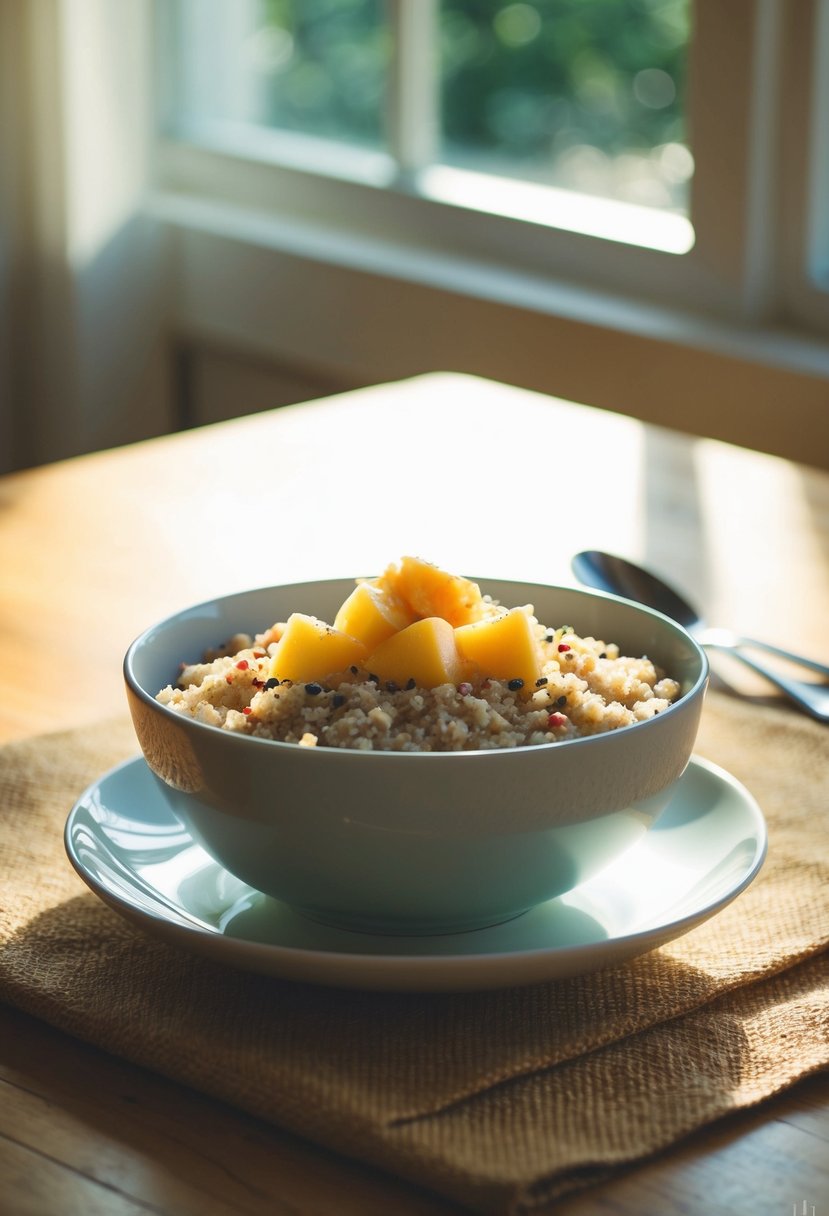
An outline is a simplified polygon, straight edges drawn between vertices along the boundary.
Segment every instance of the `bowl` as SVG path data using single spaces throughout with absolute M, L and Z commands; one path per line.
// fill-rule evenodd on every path
M 129 646 L 124 665 L 127 696 L 140 747 L 171 808 L 197 842 L 231 874 L 314 920 L 355 930 L 407 934 L 458 932 L 504 921 L 579 885 L 636 843 L 665 809 L 693 751 L 709 669 L 704 651 L 681 626 L 654 611 L 603 592 L 476 578 L 477 583 L 505 606 L 533 603 L 538 619 L 547 625 L 572 624 L 579 634 L 618 643 L 622 654 L 647 655 L 681 684 L 682 697 L 652 719 L 597 735 L 540 745 L 465 752 L 389 752 L 301 746 L 225 731 L 178 714 L 154 698 L 160 689 L 174 680 L 181 661 L 192 661 L 236 632 L 258 633 L 297 610 L 330 621 L 354 585 L 353 580 L 333 580 L 268 587 L 229 595 L 184 609 L 146 630 Z

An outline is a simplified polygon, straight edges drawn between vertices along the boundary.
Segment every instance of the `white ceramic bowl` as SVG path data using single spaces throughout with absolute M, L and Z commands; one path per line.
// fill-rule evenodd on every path
M 236 632 L 257 633 L 298 610 L 331 621 L 354 581 L 335 580 L 251 590 L 185 609 L 145 631 L 128 649 L 124 667 L 129 706 L 144 756 L 176 814 L 210 854 L 235 876 L 315 919 L 352 928 L 395 933 L 451 932 L 502 921 L 578 885 L 636 842 L 666 806 L 693 750 L 709 670 L 704 652 L 683 628 L 661 615 L 620 598 L 583 590 L 476 578 L 482 589 L 509 607 L 530 602 L 545 625 L 571 624 L 579 634 L 618 643 L 623 654 L 649 656 L 682 684 L 682 698 L 654 719 L 595 736 L 538 746 L 459 753 L 396 753 L 299 746 L 223 731 L 181 715 L 154 700 L 156 692 L 174 680 L 181 660 L 192 661 Z

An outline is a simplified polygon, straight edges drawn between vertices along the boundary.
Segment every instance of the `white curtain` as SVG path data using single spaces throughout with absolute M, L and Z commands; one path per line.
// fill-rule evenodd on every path
M 162 351 L 169 282 L 165 273 L 163 235 L 145 212 L 154 119 L 152 2 L 143 0 L 0 0 L 0 401 L 0 468 L 31 465 L 157 433 L 168 427 Z

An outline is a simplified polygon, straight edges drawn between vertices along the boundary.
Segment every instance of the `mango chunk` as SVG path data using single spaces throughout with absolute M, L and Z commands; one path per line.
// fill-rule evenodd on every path
M 395 598 L 389 595 L 373 583 L 366 582 L 358 585 L 341 606 L 333 622 L 335 629 L 363 642 L 369 652 L 393 634 L 411 624 L 414 618 L 410 610 Z
M 367 668 L 383 682 L 393 681 L 403 689 L 412 679 L 418 687 L 433 688 L 445 683 L 458 683 L 463 680 L 467 669 L 459 654 L 455 639 L 455 632 L 449 622 L 434 616 L 417 621 L 391 636 L 377 647 L 366 661 Z
M 315 617 L 294 612 L 288 619 L 283 633 L 271 660 L 270 676 L 281 680 L 306 681 L 321 680 L 332 674 L 346 671 L 351 665 L 363 665 L 368 651 L 363 642 L 336 629 Z
M 421 618 L 440 617 L 455 627 L 479 620 L 482 614 L 482 599 L 479 587 L 474 583 L 460 576 L 451 574 L 420 558 L 404 556 L 398 568 L 391 564 L 377 582 L 379 586 L 408 605 L 414 616 Z
M 455 639 L 461 656 L 478 667 L 482 675 L 507 680 L 518 678 L 523 680 L 525 688 L 533 690 L 540 673 L 541 657 L 538 643 L 533 630 L 533 620 L 525 608 L 517 607 L 499 617 L 462 626 L 455 630 Z

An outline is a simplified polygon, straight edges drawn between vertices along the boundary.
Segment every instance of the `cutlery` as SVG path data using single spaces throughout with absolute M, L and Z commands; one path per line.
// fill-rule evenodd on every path
M 760 651 L 777 656 L 815 672 L 829 681 L 829 666 L 767 642 L 742 636 L 731 630 L 707 626 L 698 611 L 674 589 L 651 572 L 621 557 L 596 550 L 588 550 L 576 554 L 571 561 L 572 572 L 586 586 L 620 595 L 660 611 L 685 627 L 702 646 L 729 652 L 784 692 L 804 710 L 820 721 L 829 722 L 829 684 L 794 679 L 775 671 L 755 658 L 749 651 Z

